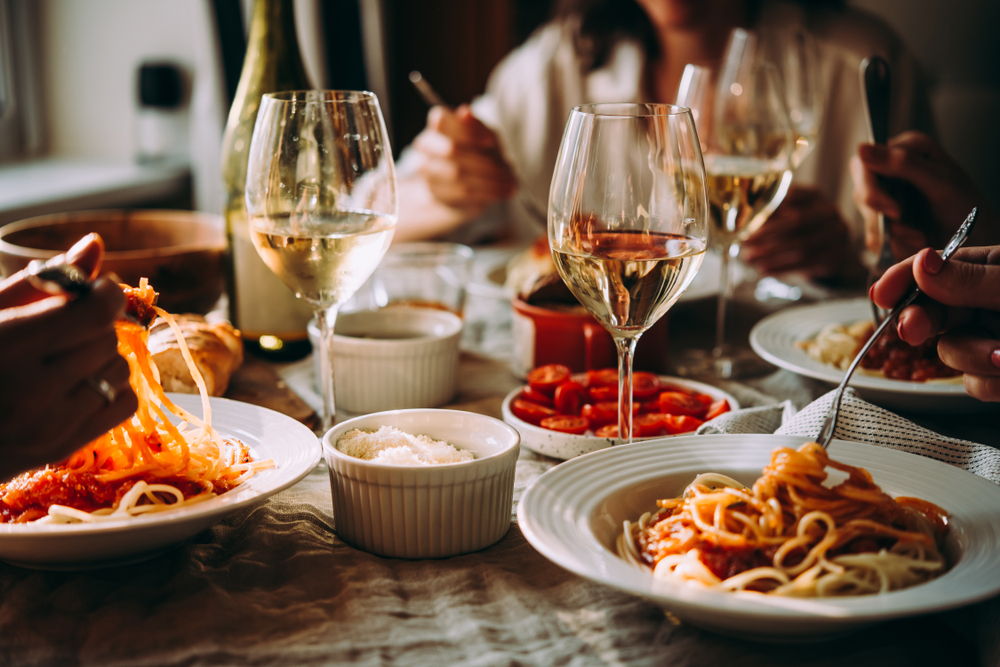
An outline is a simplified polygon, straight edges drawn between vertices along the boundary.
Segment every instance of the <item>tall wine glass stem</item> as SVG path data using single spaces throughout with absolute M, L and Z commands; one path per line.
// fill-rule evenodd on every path
M 619 384 L 618 388 L 619 404 L 618 426 L 619 440 L 628 444 L 632 442 L 632 428 L 633 424 L 632 415 L 632 390 L 633 384 L 632 380 L 633 358 L 639 335 L 630 338 L 618 337 L 614 338 L 618 353 L 619 373 Z
M 715 346 L 712 355 L 717 358 L 721 357 L 725 354 L 726 328 L 727 312 L 729 297 L 730 256 L 734 243 L 726 243 L 722 249 L 721 255 L 719 289 L 717 305 Z
M 320 308 L 315 311 L 320 330 L 320 348 L 318 352 L 320 361 L 320 381 L 323 404 L 321 419 L 321 433 L 325 433 L 332 427 L 336 414 L 335 407 L 333 361 L 332 357 L 334 328 L 337 315 L 337 307 Z

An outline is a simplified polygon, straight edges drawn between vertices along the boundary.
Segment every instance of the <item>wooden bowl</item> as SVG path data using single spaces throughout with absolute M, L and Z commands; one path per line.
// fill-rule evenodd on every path
M 145 276 L 160 295 L 158 305 L 170 312 L 191 312 L 204 314 L 213 308 L 224 290 L 224 256 L 226 242 L 222 217 L 198 212 L 174 210 L 102 210 L 39 216 L 8 224 L 0 228 L 0 274 L 8 276 L 22 269 L 33 259 L 47 259 L 68 249 L 83 236 L 92 232 L 100 234 L 107 246 L 102 272 L 114 272 L 124 283 L 135 285 Z

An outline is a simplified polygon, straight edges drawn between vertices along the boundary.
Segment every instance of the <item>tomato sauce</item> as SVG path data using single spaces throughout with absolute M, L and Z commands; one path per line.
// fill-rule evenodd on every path
M 920 345 L 912 346 L 900 339 L 895 328 L 889 326 L 873 345 L 862 361 L 860 366 L 869 370 L 881 371 L 887 378 L 920 382 L 937 378 L 945 378 L 957 376 L 961 373 L 945 365 L 940 359 L 937 352 L 938 336 L 932 337 Z

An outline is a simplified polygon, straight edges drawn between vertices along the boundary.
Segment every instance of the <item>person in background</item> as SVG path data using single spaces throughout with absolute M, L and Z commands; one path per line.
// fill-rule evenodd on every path
M 871 299 L 880 307 L 888 309 L 894 306 L 915 282 L 926 296 L 900 313 L 897 324 L 900 338 L 914 346 L 943 331 L 937 347 L 940 359 L 951 368 L 961 371 L 968 394 L 984 401 L 1000 401 L 1000 218 L 962 169 L 931 139 L 918 133 L 906 133 L 891 139 L 886 147 L 862 143 L 852 169 L 856 189 L 855 198 L 865 217 L 869 246 L 879 243 L 875 217 L 880 211 L 886 217 L 896 255 L 904 260 L 890 268 L 871 288 Z M 974 207 L 978 209 L 977 221 L 969 242 L 983 245 L 960 248 L 945 264 L 937 251 L 954 233 Z
M 129 384 L 129 367 L 118 352 L 114 323 L 124 310 L 126 299 L 119 285 L 106 277 L 97 278 L 88 294 L 76 299 L 51 295 L 34 288 L 23 270 L 0 282 L 0 481 L 7 480 L 24 471 L 62 459 L 131 416 L 139 404 Z M 65 260 L 91 278 L 98 273 L 104 249 L 98 236 L 88 235 L 65 254 Z
M 814 278 L 836 278 L 846 266 L 855 267 L 863 226 L 852 204 L 848 164 L 856 145 L 868 137 L 858 71 L 862 58 L 877 54 L 890 61 L 894 85 L 891 128 L 930 128 L 929 103 L 919 83 L 914 62 L 893 33 L 875 19 L 833 2 L 784 2 L 764 0 L 564 0 L 557 5 L 556 17 L 495 67 L 483 96 L 454 110 L 436 106 L 429 112 L 427 126 L 401 158 L 399 168 L 400 217 L 395 239 L 402 241 L 451 235 L 467 242 L 482 234 L 483 214 L 503 201 L 509 209 L 497 217 L 514 225 L 500 232 L 526 241 L 544 232 L 549 185 L 568 111 L 575 105 L 594 102 L 673 101 L 685 64 L 713 65 L 722 57 L 731 28 L 774 26 L 780 30 L 805 29 L 815 35 L 820 49 L 820 77 L 826 92 L 823 125 L 816 146 L 797 171 L 790 194 L 768 223 L 743 244 L 746 261 L 765 274 L 797 271 Z

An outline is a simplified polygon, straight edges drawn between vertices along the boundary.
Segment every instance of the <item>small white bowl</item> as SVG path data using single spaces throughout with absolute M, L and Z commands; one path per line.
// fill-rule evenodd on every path
M 455 395 L 459 357 L 459 346 L 463 324 L 461 318 L 449 312 L 427 308 L 392 307 L 371 311 L 359 311 L 337 315 L 332 349 L 335 381 L 336 407 L 357 415 L 388 410 L 437 407 L 445 404 Z M 318 327 L 311 323 L 310 332 L 315 347 L 318 351 Z
M 510 527 L 515 468 L 519 450 L 520 436 L 514 428 L 497 419 L 464 411 L 433 409 L 414 409 L 384 412 L 350 419 L 335 426 L 323 437 L 323 449 L 330 472 L 335 530 L 344 541 L 359 549 L 382 556 L 414 559 L 447 557 L 484 549 L 500 540 Z M 414 435 L 421 434 L 473 452 L 475 457 L 473 461 L 427 466 L 407 466 L 378 464 L 349 456 L 336 449 L 336 443 L 343 434 L 355 428 L 373 432 L 382 426 L 390 426 Z

